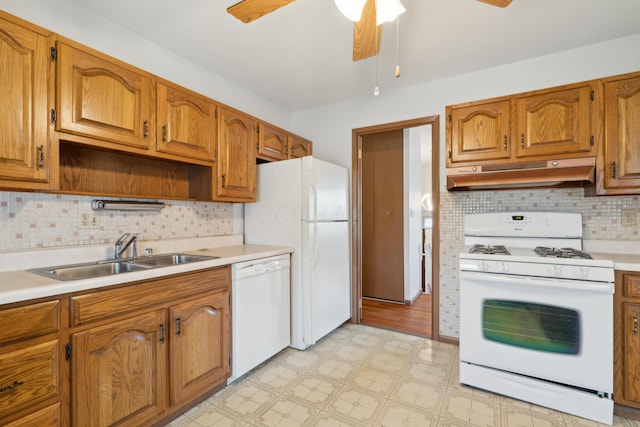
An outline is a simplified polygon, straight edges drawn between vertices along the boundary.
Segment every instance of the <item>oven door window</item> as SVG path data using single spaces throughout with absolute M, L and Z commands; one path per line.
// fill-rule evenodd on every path
M 518 347 L 554 353 L 569 354 L 578 354 L 580 347 L 580 319 L 577 311 L 570 309 L 548 305 L 525 302 L 491 299 L 483 301 L 482 316 L 482 328 L 485 339 Z

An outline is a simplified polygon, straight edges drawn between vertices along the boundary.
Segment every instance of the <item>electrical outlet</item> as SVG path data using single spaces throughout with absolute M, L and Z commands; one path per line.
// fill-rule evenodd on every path
M 203 213 L 203 222 L 206 224 L 211 224 L 213 216 L 213 214 L 211 210 L 205 210 Z
M 622 209 L 621 212 L 621 220 L 622 226 L 635 226 L 637 223 L 637 217 L 636 210 L 634 209 Z
M 80 212 L 79 217 L 79 225 L 78 223 L 79 228 L 85 228 L 90 229 L 95 228 L 99 228 L 99 222 L 98 217 L 95 212 L 89 211 L 91 212 Z

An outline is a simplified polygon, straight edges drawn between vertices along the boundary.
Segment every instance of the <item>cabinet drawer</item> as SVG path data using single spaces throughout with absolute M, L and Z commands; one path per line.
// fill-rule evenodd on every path
M 27 416 L 23 417 L 18 420 L 8 424 L 4 427 L 60 427 L 60 407 L 59 403 L 57 403 L 38 411 L 37 411 Z
M 139 310 L 145 308 L 168 303 L 177 299 L 212 290 L 229 286 L 230 282 L 230 266 L 164 278 L 159 278 L 153 281 L 145 282 L 139 282 L 130 286 L 87 294 L 71 298 L 71 321 L 73 325 L 78 325 Z
M 5 353 L 0 356 L 0 419 L 9 414 L 16 412 L 46 399 L 54 397 L 58 394 L 58 339 L 36 345 Z
M 60 300 L 51 301 L 14 308 L 1 310 L 0 313 L 4 327 L 0 329 L 0 344 L 11 341 L 39 336 L 54 332 L 58 330 L 60 326 Z
M 640 297 L 640 275 L 625 274 L 623 280 L 624 288 L 624 296 L 629 297 Z

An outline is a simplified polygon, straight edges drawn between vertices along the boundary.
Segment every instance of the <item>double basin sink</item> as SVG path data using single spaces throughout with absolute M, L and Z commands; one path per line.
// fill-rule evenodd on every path
M 103 261 L 99 261 L 91 263 L 73 264 L 51 267 L 38 268 L 27 270 L 33 273 L 59 280 L 73 280 L 86 279 L 137 271 L 209 260 L 219 258 L 215 256 L 194 255 L 175 253 L 145 257 Z

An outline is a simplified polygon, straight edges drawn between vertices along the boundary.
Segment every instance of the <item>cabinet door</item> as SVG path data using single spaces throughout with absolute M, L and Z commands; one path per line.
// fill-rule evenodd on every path
M 216 195 L 220 200 L 255 201 L 256 175 L 256 124 L 255 119 L 241 112 L 227 108 L 221 107 L 219 117 L 219 134 L 217 164 L 216 183 L 215 187 Z
M 191 300 L 172 307 L 170 311 L 171 326 L 170 353 L 170 376 L 171 380 L 170 391 L 171 404 L 183 403 L 211 389 L 223 382 L 230 374 L 229 357 L 229 292 L 224 292 Z
M 296 135 L 290 134 L 288 140 L 288 146 L 289 144 L 288 153 L 288 158 L 298 158 L 312 155 L 312 149 L 313 145 L 312 142 Z
M 58 109 L 57 130 L 95 138 L 139 148 L 148 149 L 155 138 L 154 106 L 151 76 L 129 65 L 98 53 L 93 54 L 87 51 L 58 42 L 58 67 L 57 71 L 58 91 Z
M 606 189 L 613 188 L 628 189 L 628 194 L 636 194 L 640 193 L 640 134 L 640 75 L 633 78 L 613 81 L 605 83 L 605 148 L 604 152 L 605 158 L 603 174 Z
M 492 160 L 505 160 L 511 158 L 510 123 L 510 98 L 482 103 L 448 108 L 447 149 L 448 153 L 447 166 L 461 162 L 474 162 Z
M 623 400 L 640 403 L 640 308 L 640 304 L 636 303 L 623 303 L 623 331 L 624 336 L 623 353 L 624 360 L 623 383 Z
M 182 88 L 163 83 L 157 83 L 157 90 L 157 151 L 205 160 L 214 160 L 217 137 L 216 105 L 212 100 Z
M 77 333 L 72 336 L 73 351 L 72 362 L 72 386 L 73 418 L 75 427 L 92 427 L 118 425 L 145 425 L 166 408 L 166 381 L 167 355 L 165 330 L 166 310 L 158 310 Z
M 257 148 L 257 157 L 266 160 L 283 160 L 288 158 L 288 137 L 287 132 L 283 130 L 262 122 L 259 125 L 259 140 Z
M 591 131 L 591 99 L 593 89 L 591 85 L 587 84 L 582 86 L 561 90 L 543 91 L 536 94 L 516 96 L 516 155 L 517 159 L 539 156 L 575 157 L 575 154 L 590 155 L 596 156 Z
M 17 185 L 20 181 L 33 182 L 48 182 L 51 157 L 48 135 L 48 123 L 49 111 L 48 88 L 51 62 L 49 53 L 52 43 L 47 35 L 24 27 L 7 19 L 0 18 L 0 95 L 0 180 L 8 180 L 10 187 L 12 181 Z

